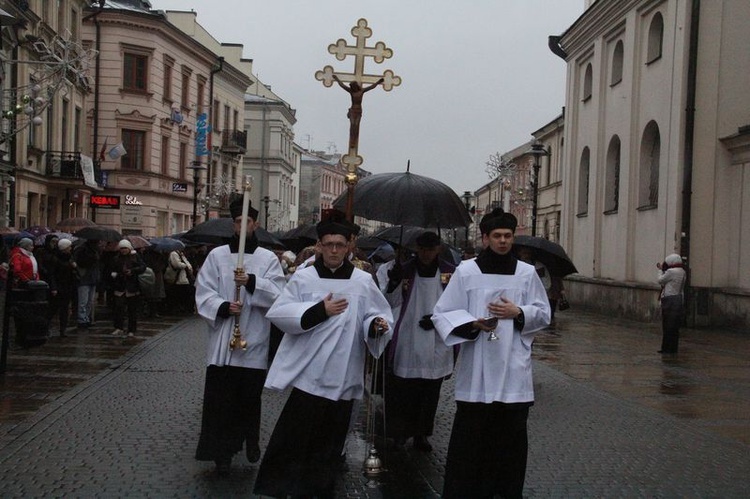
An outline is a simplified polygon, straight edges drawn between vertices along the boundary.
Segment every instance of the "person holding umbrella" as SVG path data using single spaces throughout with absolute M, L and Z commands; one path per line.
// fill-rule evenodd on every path
M 73 251 L 73 265 L 76 270 L 78 279 L 77 292 L 78 300 L 77 323 L 78 329 L 86 329 L 90 327 L 93 319 L 94 305 L 97 286 L 100 280 L 100 256 L 99 241 L 95 239 L 88 239 Z
M 387 436 L 394 438 L 397 445 L 401 445 L 412 436 L 415 449 L 428 452 L 433 448 L 427 439 L 432 433 L 443 379 L 453 372 L 453 349 L 445 344 L 435 330 L 431 317 L 435 305 L 455 269 L 455 265 L 439 258 L 442 247 L 440 236 L 436 232 L 424 231 L 416 239 L 416 256 L 403 263 L 395 261 L 387 263 L 388 277 L 381 286 L 397 320 L 392 340 L 388 345 L 385 384 L 386 424 Z
M 197 311 L 207 324 L 208 338 L 207 363 L 200 435 L 195 456 L 198 461 L 214 461 L 219 476 L 230 473 L 233 455 L 242 449 L 244 443 L 248 462 L 255 463 L 260 457 L 259 439 L 260 433 L 261 398 L 268 362 L 270 323 L 266 316 L 268 310 L 281 293 L 286 282 L 280 264 L 274 253 L 259 246 L 254 232 L 258 211 L 250 207 L 243 218 L 243 197 L 229 204 L 235 232 L 229 243 L 214 248 L 207 256 L 197 276 L 195 298 Z M 247 343 L 246 348 L 231 347 L 235 323 L 239 328 L 242 336 Z M 242 268 L 238 269 L 240 246 L 244 246 Z M 239 241 L 245 223 L 245 241 Z
M 498 208 L 483 217 L 479 223 L 485 249 L 473 260 L 465 260 L 457 269 L 435 306 L 432 319 L 436 329 L 448 346 L 461 345 L 457 363 L 455 393 L 456 411 L 447 454 L 443 497 L 518 497 L 522 497 L 528 449 L 527 420 L 534 396 L 531 362 L 531 348 L 535 333 L 549 325 L 550 319 L 549 303 L 542 283 L 533 266 L 520 261 L 511 253 L 517 221 L 513 215 Z

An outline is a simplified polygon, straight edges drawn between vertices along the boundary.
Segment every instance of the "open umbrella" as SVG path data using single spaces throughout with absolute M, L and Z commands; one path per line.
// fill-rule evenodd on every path
M 192 242 L 219 245 L 228 243 L 235 233 L 235 227 L 232 218 L 223 217 L 211 219 L 196 225 L 184 234 L 181 239 L 188 242 Z M 275 247 L 282 248 L 286 248 L 284 244 L 278 239 L 262 228 L 258 227 L 254 232 L 260 245 L 267 248 Z
M 81 228 L 74 233 L 75 236 L 82 239 L 104 241 L 108 242 L 112 241 L 115 242 L 122 240 L 122 235 L 117 231 L 108 227 L 93 225 L 95 226 L 90 226 Z
M 286 232 L 280 235 L 279 238 L 286 247 L 296 253 L 306 247 L 314 244 L 317 240 L 317 233 L 315 225 L 301 225 Z
M 376 220 L 389 223 L 425 227 L 448 228 L 469 226 L 471 218 L 463 202 L 452 189 L 438 180 L 411 173 L 407 170 L 403 173 L 384 173 L 371 175 L 358 182 L 354 190 L 353 213 L 371 220 Z M 335 208 L 345 211 L 348 193 L 344 192 L 332 203 Z
M 151 244 L 150 249 L 157 252 L 164 253 L 171 253 L 172 251 L 181 250 L 185 248 L 185 244 L 181 240 L 170 237 L 154 237 L 149 239 L 149 241 Z
M 55 236 L 59 239 L 65 238 L 74 241 L 78 238 L 69 233 L 60 231 L 54 231 L 47 234 L 43 234 L 36 237 L 34 241 L 35 246 L 43 246 L 45 242 L 46 237 L 51 234 Z
M 409 248 L 414 248 L 416 238 L 427 229 L 420 227 L 395 225 L 381 230 L 374 234 L 374 237 L 390 243 L 397 246 L 401 246 Z
M 39 236 L 49 234 L 54 230 L 46 226 L 35 225 L 30 227 L 25 228 L 24 231 L 34 235 L 35 240 Z
M 127 240 L 131 243 L 132 247 L 136 250 L 144 248 L 151 246 L 150 241 L 141 236 L 137 235 L 126 235 L 121 238 Z M 108 241 L 105 247 L 105 251 L 118 251 L 119 240 L 117 241 Z
M 74 217 L 62 220 L 56 223 L 53 227 L 56 230 L 66 232 L 73 233 L 82 228 L 85 227 L 95 226 L 96 224 L 92 221 L 88 219 L 80 217 Z
M 575 266 L 566 253 L 563 247 L 556 243 L 548 240 L 544 238 L 524 235 L 519 235 L 514 238 L 513 248 L 520 247 L 527 247 L 533 250 L 535 258 L 546 266 L 550 273 L 555 276 L 561 277 L 578 272 Z

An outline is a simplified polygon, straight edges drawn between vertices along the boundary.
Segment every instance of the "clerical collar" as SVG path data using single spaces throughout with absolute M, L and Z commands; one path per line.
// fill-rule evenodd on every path
M 479 254 L 475 260 L 481 271 L 486 274 L 497 274 L 510 275 L 515 274 L 516 266 L 518 259 L 509 252 L 503 255 L 497 253 L 488 248 L 484 248 Z
M 325 279 L 349 279 L 354 271 L 354 266 L 348 259 L 344 259 L 342 265 L 336 269 L 332 270 L 325 266 L 322 255 L 321 257 L 315 259 L 314 266 L 315 267 L 319 277 Z
M 256 234 L 253 232 L 250 236 L 246 236 L 245 246 L 244 253 L 248 254 L 252 254 L 258 246 L 258 240 Z M 239 237 L 236 233 L 232 238 L 229 243 L 230 251 L 232 253 L 237 253 L 239 250 Z

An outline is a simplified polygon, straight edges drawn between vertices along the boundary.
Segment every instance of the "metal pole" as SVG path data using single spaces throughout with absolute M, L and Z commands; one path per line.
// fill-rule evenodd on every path
M 264 196 L 262 200 L 264 202 L 265 208 L 264 225 L 264 229 L 268 230 L 269 207 L 270 200 L 269 196 Z
M 532 221 L 532 236 L 536 235 L 537 220 L 538 202 L 538 197 L 539 175 L 540 165 L 538 159 L 538 155 L 534 155 L 535 161 L 533 167 L 534 174 L 533 189 Z
M 194 168 L 193 181 L 194 186 L 193 197 L 192 225 L 194 228 L 197 221 L 197 203 L 198 193 L 199 173 L 199 169 Z
M 463 197 L 467 211 L 470 211 L 470 206 L 471 192 L 469 191 L 465 191 Z M 469 224 L 465 228 L 465 235 L 464 248 L 465 250 L 469 248 Z

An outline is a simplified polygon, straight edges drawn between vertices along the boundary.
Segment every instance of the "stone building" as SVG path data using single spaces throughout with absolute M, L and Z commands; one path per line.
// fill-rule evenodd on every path
M 584 14 L 560 36 L 551 37 L 550 48 L 567 62 L 563 187 L 563 216 L 560 239 L 582 274 L 567 285 L 571 299 L 617 315 L 653 320 L 658 312 L 656 266 L 668 253 L 679 252 L 689 264 L 689 317 L 697 324 L 748 326 L 750 319 L 750 107 L 750 53 L 747 49 L 746 33 L 750 20 L 750 2 L 743 0 L 600 0 L 590 3 Z

